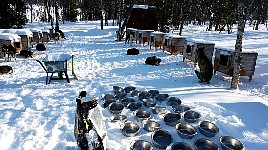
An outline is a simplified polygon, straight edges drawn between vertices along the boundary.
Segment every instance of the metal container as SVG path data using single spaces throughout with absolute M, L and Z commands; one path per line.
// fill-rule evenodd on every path
M 115 94 L 119 93 L 124 92 L 124 89 L 122 87 L 118 86 L 113 86 L 113 91 Z
M 152 150 L 153 148 L 153 146 L 148 141 L 142 140 L 137 140 L 131 143 L 131 145 L 130 150 Z
M 126 122 L 121 130 L 122 134 L 128 137 L 133 137 L 137 135 L 140 129 L 140 127 L 136 124 L 132 122 Z
M 103 104 L 104 109 L 105 108 L 109 106 L 112 102 L 116 102 L 116 100 L 114 99 L 108 99 L 110 100 L 105 100 Z
M 130 86 L 124 88 L 124 92 L 129 93 L 134 90 L 136 89 L 136 87 Z
M 179 105 L 175 107 L 173 107 L 173 111 L 176 113 L 182 113 L 187 111 L 190 110 L 190 107 Z
M 133 113 L 136 118 L 138 122 L 143 122 L 141 121 L 147 120 L 151 118 L 151 116 L 150 112 L 140 109 L 138 110 L 137 110 L 134 112 Z
M 211 141 L 207 139 L 197 139 L 196 141 L 195 139 L 194 145 L 196 150 L 219 150 L 218 146 L 212 141 Z
M 168 113 L 164 115 L 164 120 L 165 124 L 170 126 L 174 126 L 178 123 L 180 122 L 181 116 L 180 114 L 174 113 Z
M 122 92 L 121 93 L 117 93 L 114 97 L 116 99 L 122 100 L 122 99 L 126 98 L 127 94 L 128 93 Z
M 199 122 L 198 126 L 198 130 L 199 130 L 201 134 L 207 137 L 214 137 L 218 132 L 219 134 L 219 128 L 213 123 L 209 121 L 202 121 L 200 122 Z
M 112 114 L 120 114 L 124 108 L 124 105 L 122 103 L 118 102 L 113 102 L 109 105 L 109 109 Z
M 114 99 L 114 95 L 110 94 L 102 94 L 102 96 L 101 96 L 103 100 L 113 100 Z
M 201 116 L 199 112 L 198 114 L 198 112 L 189 110 L 190 111 L 186 111 L 184 114 L 184 120 L 189 123 L 194 123 L 198 121 Z
M 134 102 L 136 101 L 132 98 L 125 98 L 121 100 L 121 102 L 126 108 L 128 104 L 132 102 Z
M 178 123 L 175 127 L 176 130 L 179 136 L 184 139 L 192 139 L 196 134 L 197 136 L 197 132 L 196 130 L 193 126 L 187 123 Z
M 175 143 L 171 146 L 171 150 L 193 150 L 190 145 L 189 145 L 186 143 L 181 142 L 177 142 Z
M 157 101 L 162 102 L 166 100 L 169 96 L 168 94 L 158 94 L 155 98 Z
M 161 115 L 162 114 L 166 114 L 167 112 L 167 111 L 166 107 L 163 107 L 157 106 L 155 107 L 151 107 L 153 113 L 156 114 Z
M 175 107 L 181 105 L 181 100 L 179 98 L 175 97 L 169 97 L 165 100 L 167 100 L 166 104 L 168 105 L 166 106 L 172 106 L 173 109 Z
M 158 130 L 152 133 L 151 137 L 153 142 L 152 142 L 155 147 L 161 149 L 166 149 L 166 147 L 170 145 L 173 141 L 172 135 L 167 131 L 165 130 L 160 130 L 162 129 Z
M 147 99 L 145 98 L 150 98 L 151 96 L 151 94 L 147 91 L 143 91 L 138 94 L 140 95 L 138 95 L 140 100 Z
M 131 97 L 134 97 L 139 95 L 140 91 L 136 90 L 132 90 L 134 91 L 131 91 Z
M 132 102 L 128 104 L 127 107 L 128 108 L 132 111 L 134 111 L 140 109 L 142 106 L 142 104 L 138 102 Z
M 144 130 L 145 130 L 149 132 L 153 132 L 160 129 L 161 127 L 161 126 L 158 122 L 151 120 L 147 120 L 142 122 L 143 124 L 143 126 Z
M 149 98 L 144 99 L 141 101 L 143 101 L 143 105 L 146 107 L 154 107 L 156 105 L 156 101 Z
M 152 95 L 150 97 L 154 98 L 155 97 L 159 94 L 159 91 L 157 90 L 149 90 L 148 92 Z
M 233 137 L 229 136 L 224 136 L 220 137 L 221 148 L 224 150 L 244 150 L 245 148 L 243 143 L 237 139 Z
M 123 123 L 127 121 L 127 116 L 125 115 L 115 115 L 117 116 L 113 116 L 111 119 L 111 122 L 119 122 Z

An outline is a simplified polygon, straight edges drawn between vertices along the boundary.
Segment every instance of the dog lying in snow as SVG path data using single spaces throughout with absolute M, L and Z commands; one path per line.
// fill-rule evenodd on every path
M 145 62 L 146 64 L 151 65 L 159 66 L 161 61 L 161 59 L 156 57 L 157 56 L 151 56 L 153 57 L 148 57 Z
M 0 66 L 0 75 L 4 74 L 13 73 L 13 71 L 12 67 L 7 65 L 2 65 L 4 66 Z

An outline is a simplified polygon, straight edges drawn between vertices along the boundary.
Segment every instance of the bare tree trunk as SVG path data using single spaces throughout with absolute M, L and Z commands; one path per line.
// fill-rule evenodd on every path
M 242 40 L 245 26 L 244 15 L 244 5 L 243 0 L 239 0 L 237 4 L 239 5 L 237 5 L 238 23 L 237 38 L 235 46 L 234 64 L 234 68 L 233 73 L 231 84 L 231 88 L 236 89 L 238 88 L 238 85 L 240 73 L 240 66 L 241 58 L 240 53 L 242 50 Z

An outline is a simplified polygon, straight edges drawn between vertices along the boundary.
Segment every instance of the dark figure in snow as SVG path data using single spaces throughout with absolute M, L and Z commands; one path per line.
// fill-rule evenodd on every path
M 195 71 L 196 74 L 200 81 L 203 82 L 209 83 L 209 82 L 211 79 L 213 75 L 213 66 L 211 60 L 209 60 L 204 51 L 204 48 L 198 48 L 196 51 L 196 60 L 200 69 L 200 71 L 196 70 Z
M 153 57 L 148 57 L 145 62 L 146 64 L 151 65 L 159 66 L 161 61 L 161 59 L 156 57 L 157 56 L 151 56 Z
M 13 73 L 13 71 L 12 67 L 7 65 L 2 65 L 4 66 L 0 66 L 0 75 L 4 74 Z

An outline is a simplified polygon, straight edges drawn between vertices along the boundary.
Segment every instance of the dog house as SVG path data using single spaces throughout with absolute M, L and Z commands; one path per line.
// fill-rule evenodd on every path
M 196 63 L 196 50 L 199 48 L 204 48 L 204 51 L 209 60 L 213 61 L 212 60 L 212 59 L 214 51 L 215 44 L 213 43 L 203 41 L 199 41 L 187 40 L 187 44 L 186 49 L 183 50 L 183 61 L 185 61 L 185 58 L 189 60 L 194 62 L 195 65 Z
M 141 42 L 144 46 L 144 43 L 147 43 L 149 45 L 150 38 L 150 34 L 155 31 L 153 30 L 141 30 L 141 39 L 142 41 Z
M 166 51 L 172 54 L 174 54 L 183 53 L 183 52 L 186 48 L 187 46 L 186 37 L 180 36 L 181 35 L 171 34 L 167 34 L 163 36 L 165 37 L 164 38 L 163 51 Z
M 33 42 L 38 43 L 42 42 L 43 34 L 41 29 L 31 29 L 31 30 L 33 34 Z
M 135 41 L 135 31 L 138 29 L 132 28 L 127 28 L 126 32 L 128 32 L 126 33 L 130 35 L 130 39 L 129 39 L 132 44 L 134 39 Z
M 13 43 L 8 44 L 11 45 L 15 47 L 16 48 L 16 52 L 20 52 L 22 49 L 22 44 L 21 37 L 20 36 L 16 34 L 6 33 L 1 33 L 1 35 L 11 36 L 13 39 Z
M 164 40 L 164 35 L 167 33 L 161 32 L 151 32 L 150 35 L 150 49 L 151 49 L 152 45 L 155 49 L 160 48 L 163 46 Z
M 20 36 L 21 37 L 22 45 L 22 50 L 30 50 L 31 45 L 33 38 L 33 34 L 30 30 L 26 29 L 16 29 L 18 30 L 14 33 Z
M 44 30 L 46 29 L 42 30 L 43 38 L 42 37 L 42 42 L 49 42 L 50 40 L 50 31 L 48 30 Z
M 234 66 L 233 61 L 234 63 L 235 52 L 234 50 L 219 48 L 215 48 L 214 68 L 214 74 L 218 71 L 231 76 L 233 75 Z M 241 61 L 240 72 L 240 76 L 247 76 L 249 77 L 249 81 L 251 80 L 253 75 L 254 75 L 255 69 L 258 53 L 253 51 L 247 52 L 244 51 L 240 53 L 242 58 Z

